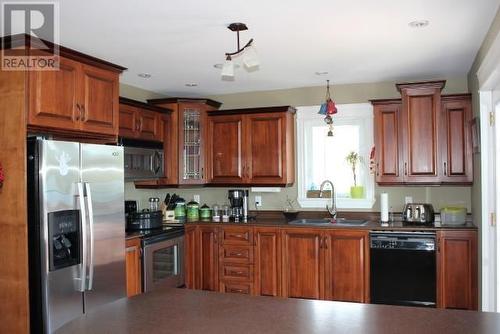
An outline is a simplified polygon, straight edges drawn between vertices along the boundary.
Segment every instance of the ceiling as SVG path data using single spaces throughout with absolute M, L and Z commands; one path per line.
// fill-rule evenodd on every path
M 500 0 L 310 0 L 306 1 L 232 0 L 154 0 L 142 1 L 60 0 L 61 26 L 61 44 L 129 68 L 122 76 L 121 82 L 167 95 L 195 96 L 322 85 L 327 78 L 334 84 L 441 78 L 465 75 L 468 71 L 499 6 Z M 225 53 L 236 49 L 236 35 L 225 27 L 232 22 L 245 22 L 250 30 L 241 33 L 242 44 L 254 37 L 261 64 L 260 71 L 249 73 L 242 68 L 237 69 L 235 82 L 221 81 L 220 71 L 212 66 L 223 62 Z M 415 20 L 427 20 L 431 23 L 423 29 L 410 28 L 408 23 Z M 138 77 L 138 73 L 150 73 L 152 78 L 146 79 Z M 316 71 L 327 71 L 329 75 L 317 76 Z M 198 87 L 186 87 L 186 83 L 197 83 Z

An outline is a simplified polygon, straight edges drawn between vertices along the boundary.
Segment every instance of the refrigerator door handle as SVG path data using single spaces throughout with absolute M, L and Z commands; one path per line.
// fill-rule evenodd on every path
M 80 208 L 81 233 L 82 251 L 82 257 L 81 255 L 82 260 L 81 265 L 81 276 L 78 280 L 78 284 L 77 291 L 84 292 L 85 290 L 87 262 L 87 226 L 85 204 L 84 199 L 84 195 L 83 184 L 80 182 L 77 183 L 78 193 L 78 200 Z
M 89 276 L 87 290 L 92 290 L 93 281 L 94 273 L 94 222 L 92 202 L 91 191 L 89 182 L 84 182 L 87 201 L 87 207 L 89 220 L 90 244 L 89 268 Z

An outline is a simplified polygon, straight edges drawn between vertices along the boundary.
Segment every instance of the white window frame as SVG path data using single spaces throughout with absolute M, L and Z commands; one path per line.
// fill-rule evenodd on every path
M 298 189 L 298 197 L 297 201 L 302 208 L 324 208 L 331 202 L 331 198 L 307 198 L 305 162 L 308 155 L 305 133 L 305 121 L 312 120 L 322 120 L 325 116 L 318 114 L 320 106 L 307 106 L 303 107 L 297 107 L 297 147 Z M 360 153 L 365 157 L 369 156 L 370 151 L 373 146 L 373 106 L 369 103 L 359 103 L 355 104 L 343 104 L 337 105 L 338 113 L 333 116 L 334 124 L 352 124 L 352 120 L 361 121 L 365 130 L 366 143 Z M 365 185 L 366 199 L 337 198 L 336 203 L 338 209 L 371 209 L 375 202 L 375 178 L 369 175 L 367 184 Z M 368 158 L 366 158 L 364 163 L 369 164 Z

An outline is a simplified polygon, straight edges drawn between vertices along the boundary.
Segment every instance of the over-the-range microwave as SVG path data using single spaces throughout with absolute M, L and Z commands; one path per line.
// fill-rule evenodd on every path
M 164 176 L 164 155 L 162 147 L 142 147 L 132 146 L 125 144 L 124 147 L 124 172 L 126 181 L 140 180 L 157 179 Z

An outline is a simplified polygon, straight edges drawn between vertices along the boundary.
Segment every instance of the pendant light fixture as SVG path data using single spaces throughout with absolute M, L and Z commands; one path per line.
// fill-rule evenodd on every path
M 235 66 L 235 62 L 241 58 L 241 60 L 246 70 L 250 72 L 258 70 L 260 64 L 254 44 L 254 40 L 250 39 L 248 43 L 244 46 L 240 48 L 240 31 L 248 30 L 247 26 L 243 23 L 231 23 L 228 27 L 229 30 L 236 32 L 237 36 L 237 51 L 229 53 L 225 53 L 225 61 L 222 67 L 221 76 L 223 80 L 230 81 L 234 80 L 235 76 L 234 72 Z
M 325 115 L 324 122 L 329 126 L 329 130 L 327 136 L 330 136 L 329 137 L 333 136 L 333 120 L 332 116 L 338 112 L 337 108 L 334 101 L 331 98 L 330 91 L 329 80 L 327 80 L 327 88 L 326 93 L 325 102 L 321 104 L 318 114 Z

